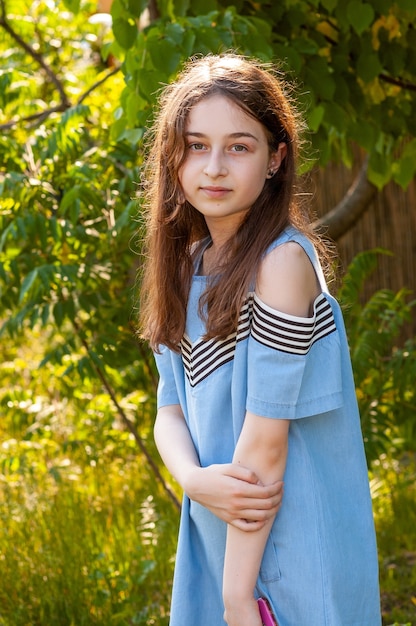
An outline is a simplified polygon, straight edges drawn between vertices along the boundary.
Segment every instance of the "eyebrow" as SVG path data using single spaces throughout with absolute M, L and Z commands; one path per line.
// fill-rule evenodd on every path
M 259 139 L 254 135 L 248 132 L 235 132 L 230 134 L 226 136 L 233 139 L 246 138 L 251 138 L 258 142 L 259 142 Z M 205 138 L 207 135 L 203 133 L 190 131 L 186 131 L 188 132 L 185 132 L 185 136 L 190 136 L 202 138 Z

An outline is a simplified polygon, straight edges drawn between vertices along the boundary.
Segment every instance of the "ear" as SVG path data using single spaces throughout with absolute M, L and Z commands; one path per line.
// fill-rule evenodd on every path
M 286 155 L 287 151 L 287 144 L 283 142 L 279 144 L 277 151 L 271 153 L 269 163 L 269 171 L 276 172 L 279 168 L 282 162 Z

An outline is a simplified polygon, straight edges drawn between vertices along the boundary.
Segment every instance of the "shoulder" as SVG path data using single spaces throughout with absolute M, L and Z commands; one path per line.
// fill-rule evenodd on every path
M 256 287 L 256 292 L 259 298 L 267 305 L 284 313 L 297 316 L 306 317 L 310 315 L 312 305 L 320 290 L 315 271 L 311 262 L 303 247 L 294 241 L 287 241 L 271 249 L 262 260 L 257 274 Z

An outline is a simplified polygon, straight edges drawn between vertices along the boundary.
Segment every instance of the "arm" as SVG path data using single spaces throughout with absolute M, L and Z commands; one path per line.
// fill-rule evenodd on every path
M 201 466 L 181 409 L 179 405 L 169 405 L 158 410 L 154 431 L 156 444 L 163 460 L 168 469 L 190 498 L 204 506 L 222 520 L 241 529 L 242 532 L 258 530 L 264 526 L 270 518 L 274 518 L 282 498 L 282 483 L 261 484 L 255 472 L 237 464 L 212 465 L 205 468 Z
M 223 591 L 227 623 L 233 626 L 261 626 L 257 608 L 253 594 L 266 542 L 274 519 L 273 515 L 263 527 L 252 533 L 248 534 L 233 526 L 228 526 L 224 573 Z M 283 478 L 286 460 L 289 420 L 264 418 L 247 412 L 243 429 L 235 450 L 234 463 L 243 463 L 256 472 L 265 484 L 272 483 Z
M 264 526 L 248 536 L 235 527 L 228 526 L 224 571 L 223 593 L 226 619 L 229 626 L 262 626 L 254 596 L 254 591 L 266 542 L 274 519 L 270 518 Z M 312 303 L 320 291 L 312 265 L 303 250 L 296 243 L 289 243 L 276 248 L 265 258 L 260 267 L 256 287 L 256 292 L 261 300 L 274 309 L 293 315 L 307 317 L 310 313 Z M 289 420 L 266 418 L 247 412 L 241 434 L 236 447 L 233 461 L 253 470 L 264 484 L 283 479 L 286 462 L 289 425 Z

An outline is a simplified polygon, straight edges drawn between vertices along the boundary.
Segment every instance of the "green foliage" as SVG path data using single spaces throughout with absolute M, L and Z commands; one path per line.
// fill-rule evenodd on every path
M 0 174 L 0 321 L 0 335 L 19 333 L 26 322 L 32 329 L 38 324 L 45 327 L 52 321 L 60 332 L 45 359 L 60 363 L 81 344 L 88 350 L 89 357 L 71 359 L 68 368 L 76 368 L 81 376 L 92 358 L 98 367 L 130 364 L 131 373 L 135 363 L 137 372 L 138 348 L 134 341 L 130 327 L 131 295 L 135 277 L 134 235 L 137 228 L 134 218 L 137 213 L 136 196 L 140 163 L 134 140 L 127 136 L 114 143 L 110 139 L 114 105 L 110 103 L 121 92 L 121 76 L 114 74 L 108 82 L 103 82 L 92 97 L 88 95 L 92 85 L 102 80 L 102 62 L 92 49 L 81 45 L 93 39 L 89 23 L 76 18 L 78 31 L 65 42 L 61 70 L 68 82 L 73 71 L 78 71 L 76 97 L 85 101 L 70 106 L 61 114 L 51 114 L 27 129 L 15 124 L 9 131 L 9 137 L 0 142 L 0 162 L 7 164 Z M 61 39 L 71 36 L 65 25 L 70 16 L 49 7 L 41 18 L 29 12 L 30 35 L 39 40 L 47 39 L 54 23 L 63 23 Z M 15 110 L 25 116 L 26 99 L 14 98 L 4 111 L 12 116 Z M 33 97 L 37 91 L 49 90 L 48 81 L 40 85 L 30 78 L 27 87 Z M 13 65 L 23 64 L 22 52 L 12 48 Z M 130 373 L 119 385 L 128 389 L 131 378 Z M 149 384 L 143 378 L 135 380 L 138 387 Z M 63 65 L 72 58 L 71 72 Z M 44 56 L 50 64 L 58 60 Z
M 409 301 L 409 290 L 403 289 L 396 293 L 385 289 L 375 292 L 367 302 L 361 302 L 360 296 L 364 282 L 375 268 L 378 256 L 387 251 L 373 250 L 358 254 L 348 269 L 337 297 L 342 303 L 349 342 L 362 423 L 368 461 L 376 460 L 382 453 L 408 449 L 416 451 L 416 398 L 414 384 L 416 377 L 416 348 L 414 340 L 408 340 L 402 348 L 397 347 L 402 328 L 411 318 L 416 301 Z
M 0 592 L 0 623 L 4 626 L 49 626 L 109 624 L 149 626 L 155 623 L 166 625 L 177 527 L 177 511 L 156 488 L 149 468 L 143 465 L 134 440 L 118 421 L 113 407 L 95 379 L 84 376 L 82 387 L 73 376 L 65 375 L 63 367 L 46 365 L 39 370 L 37 365 L 48 340 L 44 332 L 26 332 L 26 337 L 3 342 L 4 359 L 0 366 L 0 402 L 2 418 L 0 430 L 0 574 L 2 581 Z M 154 401 L 133 392 L 123 403 L 124 409 L 143 423 L 142 434 L 147 439 Z
M 115 22 L 115 35 L 120 45 L 127 49 L 123 64 L 126 86 L 122 99 L 122 114 L 114 130 L 115 136 L 124 131 L 125 126 L 143 129 L 147 124 L 160 86 L 172 80 L 184 61 L 191 55 L 233 49 L 242 53 L 282 63 L 283 69 L 295 77 L 300 86 L 298 95 L 306 111 L 308 124 L 314 132 L 308 162 L 310 167 L 317 158 L 322 166 L 332 159 L 340 159 L 349 167 L 353 161 L 352 144 L 359 144 L 369 155 L 369 178 L 379 189 L 392 179 L 405 188 L 416 174 L 415 145 L 416 126 L 414 116 L 416 80 L 415 30 L 416 6 L 410 2 L 382 2 L 378 0 L 337 2 L 330 0 L 288 0 L 274 4 L 267 1 L 230 3 L 212 0 L 208 3 L 180 2 L 158 2 L 160 15 L 133 37 L 119 31 L 119 23 Z M 125 25 L 137 15 L 121 0 L 114 0 L 112 13 L 118 19 L 121 14 Z

